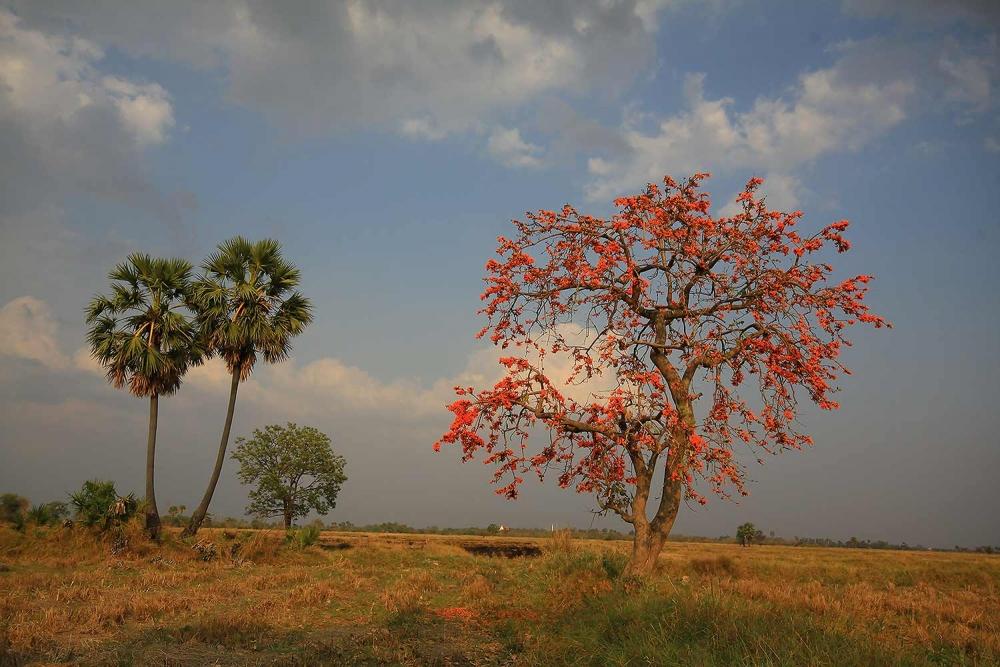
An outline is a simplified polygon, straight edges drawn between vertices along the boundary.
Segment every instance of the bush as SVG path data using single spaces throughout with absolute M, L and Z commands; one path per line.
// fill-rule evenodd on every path
M 23 521 L 23 515 L 29 504 L 28 499 L 13 493 L 5 493 L 0 496 L 0 521 L 14 523 L 15 525 Z
M 321 533 L 320 527 L 313 525 L 308 526 L 295 530 L 288 531 L 286 535 L 286 541 L 294 544 L 299 548 L 305 548 L 316 544 L 319 540 Z
M 26 516 L 27 520 L 39 526 L 54 525 L 60 523 L 68 514 L 68 508 L 67 504 L 59 501 L 55 501 L 43 504 L 36 504 L 29 509 Z
M 606 575 L 610 581 L 615 581 L 622 575 L 628 563 L 628 557 L 622 553 L 616 552 L 603 554 L 602 565 Z
M 110 481 L 88 480 L 83 485 L 80 491 L 71 495 L 71 501 L 75 511 L 75 517 L 77 522 L 89 527 L 99 527 L 103 532 L 114 526 L 120 526 L 129 521 L 137 512 L 139 504 L 132 493 L 124 497 L 118 495 L 114 483 Z

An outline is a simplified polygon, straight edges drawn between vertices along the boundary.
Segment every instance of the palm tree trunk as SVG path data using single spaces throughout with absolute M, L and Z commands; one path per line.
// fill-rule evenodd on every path
M 240 378 L 239 369 L 235 369 L 232 375 L 231 389 L 226 419 L 213 472 L 205 493 L 199 505 L 192 515 L 189 524 L 181 534 L 185 537 L 195 535 L 203 522 L 205 518 L 222 470 L 231 430 Z
M 154 394 L 150 397 L 150 406 L 147 445 L 145 491 L 145 524 L 151 539 L 158 540 L 160 531 L 160 519 L 156 505 L 154 485 L 155 452 L 158 415 L 158 395 Z

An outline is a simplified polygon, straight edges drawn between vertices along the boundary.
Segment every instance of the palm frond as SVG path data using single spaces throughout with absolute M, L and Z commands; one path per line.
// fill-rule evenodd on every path
M 138 396 L 172 393 L 179 387 L 182 377 L 191 365 L 201 363 L 206 353 L 206 348 L 192 297 L 191 262 L 176 258 L 154 258 L 147 254 L 136 252 L 114 267 L 108 276 L 111 281 L 110 295 L 96 295 L 85 310 L 88 327 L 87 339 L 92 355 L 104 368 L 109 382 L 117 388 L 125 387 Z

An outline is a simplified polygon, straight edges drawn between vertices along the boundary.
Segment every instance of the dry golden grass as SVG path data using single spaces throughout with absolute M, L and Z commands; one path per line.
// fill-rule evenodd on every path
M 576 540 L 568 533 L 545 539 L 343 534 L 324 533 L 321 544 L 301 550 L 285 544 L 280 531 L 202 531 L 218 555 L 208 563 L 171 533 L 159 547 L 130 532 L 129 551 L 111 557 L 108 544 L 81 530 L 31 529 L 25 535 L 0 527 L 0 562 L 10 569 L 0 573 L 0 664 L 347 664 L 358 662 L 393 664 L 641 664 L 645 662 L 703 664 L 995 664 L 1000 657 L 1000 558 L 986 555 L 672 543 L 665 549 L 658 572 L 643 588 L 631 589 L 615 578 L 628 547 L 626 543 Z M 527 558 L 474 557 L 462 547 L 473 543 L 504 548 L 529 542 L 541 548 L 542 556 Z

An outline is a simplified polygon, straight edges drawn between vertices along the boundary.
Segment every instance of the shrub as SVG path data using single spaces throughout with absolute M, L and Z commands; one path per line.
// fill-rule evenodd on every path
M 0 521 L 9 522 L 17 524 L 25 511 L 29 505 L 28 499 L 13 493 L 5 493 L 0 496 Z
M 67 504 L 59 501 L 55 501 L 47 503 L 33 505 L 27 512 L 26 516 L 27 520 L 39 526 L 53 525 L 57 524 L 68 515 L 68 509 Z
M 75 511 L 76 521 L 88 527 L 98 527 L 104 532 L 113 526 L 119 526 L 125 523 L 137 513 L 139 504 L 132 493 L 124 497 L 117 494 L 114 483 L 110 481 L 88 480 L 83 485 L 80 491 L 71 495 L 71 501 Z
M 26 514 L 26 519 L 31 522 L 39 526 L 43 526 L 50 523 L 51 519 L 48 508 L 45 504 L 36 504 L 29 509 Z
M 60 523 L 68 517 L 70 513 L 69 508 L 67 503 L 60 501 L 53 501 L 45 504 L 50 518 L 50 523 L 56 524 Z
M 609 580 L 614 581 L 620 577 L 626 568 L 628 561 L 628 557 L 621 553 L 615 551 L 610 553 L 605 553 L 602 559 L 602 566 Z
M 286 541 L 293 544 L 299 548 L 305 548 L 316 544 L 319 540 L 321 533 L 320 528 L 314 525 L 310 525 L 296 530 L 291 530 L 286 533 Z

